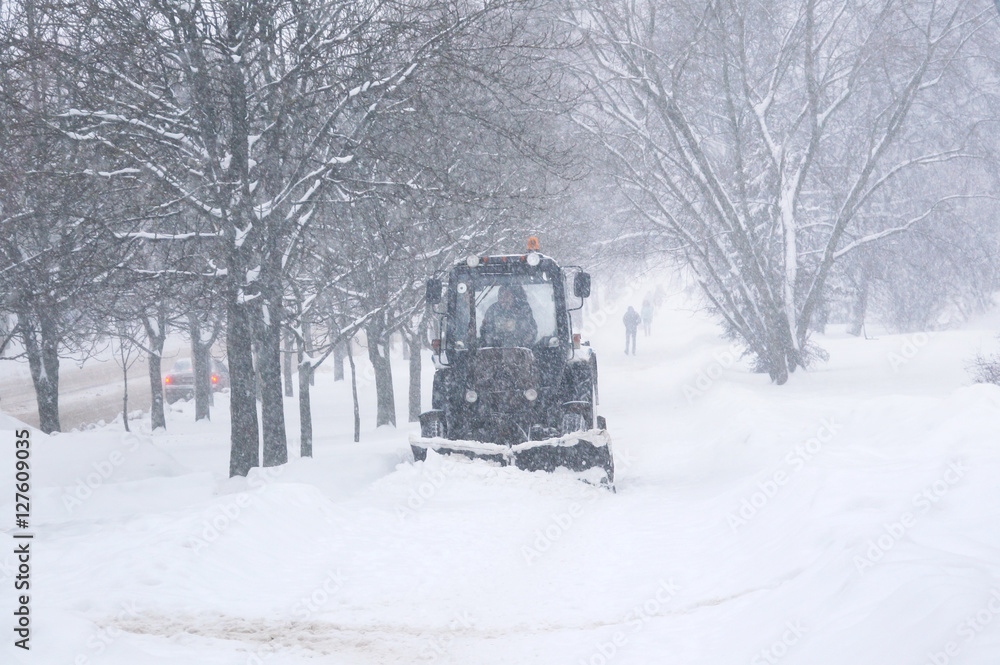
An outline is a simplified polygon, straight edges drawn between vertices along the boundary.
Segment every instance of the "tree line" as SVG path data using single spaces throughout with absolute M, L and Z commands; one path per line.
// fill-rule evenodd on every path
M 592 94 L 576 114 L 578 123 L 604 150 L 608 175 L 625 202 L 620 242 L 644 255 L 670 256 L 690 271 L 729 335 L 743 343 L 757 366 L 779 384 L 826 353 L 810 340 L 831 319 L 848 320 L 859 335 L 870 305 L 877 304 L 884 319 L 899 327 L 924 329 L 948 314 L 958 318 L 986 306 L 997 287 L 996 173 L 998 72 L 996 46 L 1000 24 L 993 2 L 958 0 L 900 3 L 893 0 L 794 0 L 759 3 L 678 0 L 670 2 L 575 3 L 568 11 L 582 46 L 569 61 L 579 80 Z
M 58 356 L 112 331 L 111 321 L 136 322 L 132 337 L 149 354 L 153 427 L 164 426 L 159 360 L 168 328 L 183 326 L 192 337 L 196 370 L 204 367 L 215 338 L 223 341 L 231 375 L 232 475 L 245 475 L 253 466 L 282 464 L 287 458 L 281 362 L 283 348 L 297 350 L 303 454 L 311 454 L 309 378 L 318 366 L 363 330 L 375 371 L 379 425 L 396 420 L 387 347 L 391 334 L 403 333 L 417 352 L 424 336 L 421 277 L 440 269 L 469 251 L 499 246 L 538 221 L 574 158 L 558 144 L 558 72 L 544 64 L 551 37 L 538 6 L 528 2 L 377 1 L 141 2 L 134 0 L 90 2 L 25 2 L 4 5 L 2 44 L 2 195 L 4 309 L 11 315 L 7 337 L 16 339 L 32 370 L 42 431 L 58 431 Z M 202 415 L 205 392 L 202 380 L 196 396 Z
M 790 0 L 750 4 L 729 0 L 489 0 L 477 3 L 452 0 L 245 0 L 21 0 L 0 6 L 0 275 L 4 351 L 29 362 L 43 432 L 59 431 L 59 357 L 110 336 L 125 340 L 148 356 L 153 428 L 165 426 L 160 359 L 168 330 L 184 329 L 192 340 L 197 417 L 207 417 L 209 352 L 223 343 L 231 376 L 231 475 L 287 461 L 282 358 L 297 357 L 301 454 L 312 454 L 310 376 L 331 357 L 339 369 L 346 344 L 363 332 L 378 394 L 377 424 L 395 424 L 389 340 L 399 334 L 411 356 L 411 418 L 419 408 L 419 354 L 428 334 L 420 281 L 469 252 L 511 247 L 530 232 L 546 234 L 569 258 L 613 265 L 670 262 L 694 273 L 708 306 L 776 383 L 823 354 L 810 336 L 830 320 L 848 320 L 859 335 L 871 310 L 902 327 L 928 327 L 950 312 L 966 315 L 987 306 L 998 283 L 996 211 L 997 15 L 987 0 Z

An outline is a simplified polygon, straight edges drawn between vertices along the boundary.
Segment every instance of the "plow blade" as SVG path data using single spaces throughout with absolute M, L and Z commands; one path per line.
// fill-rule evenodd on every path
M 614 464 L 610 437 L 605 429 L 593 429 L 571 433 L 560 437 L 514 444 L 509 446 L 495 443 L 422 437 L 411 435 L 410 442 L 415 460 L 424 460 L 427 450 L 433 450 L 440 454 L 460 454 L 471 458 L 488 460 L 530 471 L 546 471 L 551 472 L 560 467 L 576 472 L 584 472 L 594 468 L 603 469 L 606 480 L 601 480 L 613 486 L 614 480 Z

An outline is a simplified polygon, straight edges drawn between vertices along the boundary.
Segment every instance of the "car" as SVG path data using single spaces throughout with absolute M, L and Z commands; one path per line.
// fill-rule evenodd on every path
M 176 360 L 171 370 L 164 378 L 164 397 L 167 403 L 173 403 L 181 399 L 189 399 L 194 397 L 194 374 L 191 358 L 181 358 Z M 228 368 L 221 362 L 211 357 L 210 361 L 211 373 L 211 386 L 212 392 L 219 392 L 230 387 Z

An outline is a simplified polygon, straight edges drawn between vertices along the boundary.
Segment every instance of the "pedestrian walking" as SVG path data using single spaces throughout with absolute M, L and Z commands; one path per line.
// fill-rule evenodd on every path
M 648 337 L 651 333 L 651 324 L 653 316 L 653 307 L 648 298 L 643 303 L 641 309 L 641 320 L 644 331 L 644 336 Z
M 625 350 L 626 356 L 629 352 L 630 344 L 631 341 L 631 351 L 634 356 L 636 352 L 636 337 L 638 328 L 641 318 L 638 312 L 630 305 L 627 311 L 623 317 L 623 321 L 626 331 L 626 346 Z

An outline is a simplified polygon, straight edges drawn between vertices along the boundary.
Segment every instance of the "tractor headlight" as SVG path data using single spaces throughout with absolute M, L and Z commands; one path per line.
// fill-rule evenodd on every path
M 530 388 L 526 390 L 525 389 L 524 394 L 525 398 L 529 401 L 534 401 L 537 397 L 537 390 Z
M 526 261 L 528 265 L 534 267 L 539 265 L 541 257 L 538 253 L 534 252 L 529 252 L 526 257 Z
M 465 398 L 467 402 L 472 403 L 476 402 L 478 398 L 476 391 L 469 389 L 465 394 Z
M 473 268 L 477 267 L 480 262 L 480 258 L 474 255 L 470 255 L 466 261 L 468 267 Z

